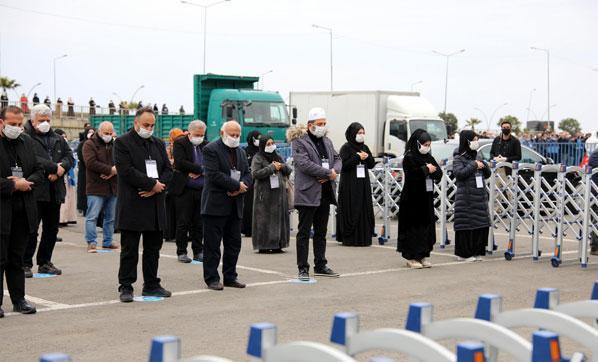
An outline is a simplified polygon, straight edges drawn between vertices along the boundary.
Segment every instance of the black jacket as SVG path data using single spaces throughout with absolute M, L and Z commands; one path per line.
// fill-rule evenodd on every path
M 236 209 L 237 215 L 241 220 L 243 209 L 243 194 L 233 197 L 228 196 L 226 192 L 233 192 L 239 190 L 240 186 L 240 182 L 233 179 L 230 172 L 232 168 L 229 159 L 229 149 L 220 138 L 219 140 L 210 143 L 203 149 L 205 176 L 206 178 L 202 194 L 201 214 L 215 216 L 227 216 L 231 214 L 233 206 L 236 202 Z M 246 186 L 250 187 L 252 183 L 251 175 L 247 161 L 245 151 L 239 147 L 234 150 L 236 153 L 236 170 L 240 171 L 240 181 L 244 182 Z
M 66 192 L 66 188 L 64 178 L 70 169 L 74 166 L 75 162 L 72 151 L 63 137 L 56 134 L 51 128 L 45 137 L 40 136 L 31 125 L 31 121 L 28 121 L 25 126 L 25 131 L 33 140 L 33 149 L 41 166 L 44 171 L 44 181 L 39 184 L 36 188 L 35 193 L 37 201 L 64 203 Z M 65 170 L 64 176 L 60 177 L 54 182 L 50 182 L 47 177 L 51 174 L 56 174 L 59 162 Z M 52 199 L 52 193 L 54 193 L 54 197 Z
M 10 162 L 8 150 L 5 146 L 5 138 L 0 137 L 0 234 L 7 235 L 11 233 L 11 228 L 13 204 L 18 196 L 22 198 L 30 233 L 36 232 L 37 220 L 37 208 L 34 190 L 46 180 L 41 165 L 38 161 L 35 154 L 31 151 L 34 147 L 34 142 L 27 134 L 23 134 L 15 140 L 9 141 L 15 143 L 15 155 L 19 161 L 19 166 L 23 171 L 23 177 L 29 181 L 34 183 L 32 191 L 26 192 L 19 192 L 14 190 L 14 182 L 8 179 L 12 174 L 11 167 L 16 166 Z
M 475 158 L 466 153 L 460 154 L 456 150 L 453 160 L 453 174 L 456 180 L 456 185 L 457 189 L 455 197 L 454 211 L 455 215 L 454 220 L 454 230 L 473 230 L 490 226 L 488 206 L 488 194 L 484 183 L 484 188 L 477 188 L 476 177 L 479 175 L 486 179 L 490 176 L 491 172 L 487 164 L 483 169 L 478 170 Z
M 188 173 L 204 174 L 204 168 L 194 163 L 194 152 L 193 145 L 187 136 L 178 138 L 173 144 L 174 172 L 171 184 L 169 186 L 169 191 L 174 195 L 180 195 L 183 191 L 189 179 Z M 202 151 L 209 142 L 205 141 L 198 145 Z
M 493 141 L 490 152 L 490 157 L 494 158 L 500 155 L 506 158 L 507 162 L 520 161 L 522 157 L 521 154 L 521 148 L 520 141 L 514 136 L 512 134 L 508 140 L 503 140 L 502 135 L 498 135 Z
M 151 191 L 156 181 L 151 178 L 147 177 L 145 162 L 149 157 L 156 162 L 159 177 L 159 181 L 168 185 L 172 176 L 172 168 L 168 159 L 164 142 L 156 137 L 152 137 L 147 140 L 142 139 L 134 129 L 115 140 L 113 150 L 114 163 L 117 169 L 117 195 L 118 199 L 116 215 L 117 215 L 116 228 L 121 230 L 138 231 L 149 231 L 164 230 L 166 225 L 165 202 L 165 191 L 147 198 L 139 197 L 139 191 Z

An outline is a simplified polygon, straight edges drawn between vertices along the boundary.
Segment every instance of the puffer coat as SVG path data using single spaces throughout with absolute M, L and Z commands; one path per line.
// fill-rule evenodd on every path
M 490 177 L 491 172 L 489 167 L 486 163 L 483 169 L 477 170 L 476 157 L 469 153 L 461 153 L 455 152 L 453 159 L 453 175 L 456 180 L 457 192 L 456 190 L 454 209 L 455 214 L 454 223 L 454 230 L 473 230 L 488 227 L 490 226 L 488 207 L 488 193 L 485 186 L 485 180 L 482 188 L 477 188 L 476 177 L 481 176 L 484 180 Z

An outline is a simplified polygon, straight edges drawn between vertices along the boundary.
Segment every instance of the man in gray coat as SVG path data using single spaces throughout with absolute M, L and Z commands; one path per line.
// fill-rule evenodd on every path
M 330 139 L 326 137 L 327 129 L 327 122 L 325 112 L 322 108 L 312 108 L 309 113 L 306 134 L 292 142 L 292 149 L 295 168 L 295 206 L 299 214 L 299 222 L 296 240 L 297 246 L 297 261 L 299 272 L 299 280 L 309 280 L 309 265 L 308 260 L 310 231 L 313 225 L 314 232 L 313 241 L 315 275 L 333 277 L 340 276 L 327 266 L 327 261 L 325 256 L 327 227 L 329 216 L 330 204 L 336 205 L 335 191 L 336 187 L 335 181 L 338 173 L 340 173 L 342 165 L 339 155 L 335 150 Z

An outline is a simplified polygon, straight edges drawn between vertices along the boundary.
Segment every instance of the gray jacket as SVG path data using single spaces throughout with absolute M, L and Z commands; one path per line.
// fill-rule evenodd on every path
M 316 146 L 309 137 L 310 136 L 306 134 L 292 142 L 292 150 L 295 175 L 295 196 L 294 205 L 316 207 L 320 205 L 322 194 L 322 186 L 317 180 L 323 178 L 328 178 L 331 170 L 323 168 Z M 330 139 L 324 136 L 323 140 L 327 150 L 330 167 L 340 174 L 342 166 L 341 160 Z M 336 194 L 336 182 L 332 182 L 333 193 Z

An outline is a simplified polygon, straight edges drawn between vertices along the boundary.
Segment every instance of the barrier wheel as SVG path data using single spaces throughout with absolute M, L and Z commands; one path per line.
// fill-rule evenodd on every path
M 551 259 L 551 263 L 552 267 L 556 268 L 560 266 L 561 262 L 560 258 L 556 257 L 552 257 Z
M 511 251 L 506 251 L 504 254 L 505 259 L 508 261 L 512 260 L 512 259 L 514 255 Z

